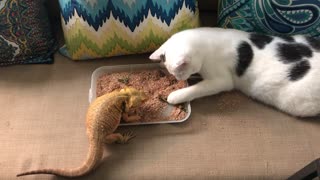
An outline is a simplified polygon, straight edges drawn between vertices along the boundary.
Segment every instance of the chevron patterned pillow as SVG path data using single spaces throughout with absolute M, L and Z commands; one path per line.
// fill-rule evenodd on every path
M 197 0 L 109 0 L 59 0 L 61 8 L 62 25 L 66 44 L 60 50 L 60 52 L 74 60 L 94 59 L 99 58 L 129 54 L 144 53 L 153 51 L 158 47 L 173 34 L 184 29 L 199 27 L 199 13 L 197 5 Z

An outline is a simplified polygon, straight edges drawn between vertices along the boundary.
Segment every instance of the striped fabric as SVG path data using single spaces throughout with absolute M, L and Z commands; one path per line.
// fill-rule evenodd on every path
M 197 0 L 59 0 L 61 8 L 61 12 L 62 24 L 66 45 L 60 49 L 60 52 L 75 60 L 91 59 L 121 55 L 150 52 L 154 50 L 159 46 L 174 33 L 182 30 L 199 26 L 199 14 L 197 4 Z

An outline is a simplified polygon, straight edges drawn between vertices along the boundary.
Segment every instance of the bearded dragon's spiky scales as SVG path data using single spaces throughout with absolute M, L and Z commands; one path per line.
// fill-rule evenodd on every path
M 124 134 L 124 135 L 117 133 L 113 133 L 119 125 L 121 118 L 123 114 L 128 112 L 132 108 L 139 106 L 146 98 L 144 93 L 133 88 L 128 88 L 118 91 L 114 91 L 97 98 L 90 106 L 87 113 L 86 126 L 87 124 L 87 133 L 89 140 L 89 151 L 86 160 L 83 165 L 78 168 L 69 170 L 67 169 L 43 169 L 25 172 L 17 175 L 18 176 L 30 175 L 35 174 L 52 174 L 60 176 L 69 177 L 76 177 L 84 175 L 88 173 L 97 166 L 103 155 L 103 144 L 116 142 L 121 143 L 125 143 L 133 137 L 131 133 Z

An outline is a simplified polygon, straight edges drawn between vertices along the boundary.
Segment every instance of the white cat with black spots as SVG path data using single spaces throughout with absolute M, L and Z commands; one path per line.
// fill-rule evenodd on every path
M 320 114 L 320 41 L 314 38 L 304 36 L 300 35 L 284 37 L 278 37 L 240 31 L 232 29 L 210 28 L 197 28 L 195 29 L 185 30 L 177 33 L 170 38 L 158 49 L 150 55 L 150 59 L 157 61 L 165 58 L 164 65 L 170 73 L 180 80 L 186 80 L 193 74 L 198 73 L 202 76 L 203 80 L 197 84 L 172 92 L 168 97 L 167 101 L 172 104 L 178 104 L 198 98 L 236 89 L 241 91 L 251 97 L 273 106 L 289 114 L 302 117 L 315 116 Z

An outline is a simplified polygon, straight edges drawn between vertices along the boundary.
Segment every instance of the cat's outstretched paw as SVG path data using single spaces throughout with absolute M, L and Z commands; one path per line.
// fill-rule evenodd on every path
M 175 91 L 171 93 L 170 93 L 167 99 L 167 102 L 171 104 L 178 104 L 183 103 L 189 101 L 190 101 L 190 99 L 186 97 L 185 93 L 181 92 L 181 90 L 177 90 L 179 91 Z

